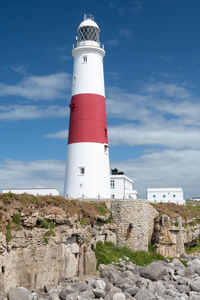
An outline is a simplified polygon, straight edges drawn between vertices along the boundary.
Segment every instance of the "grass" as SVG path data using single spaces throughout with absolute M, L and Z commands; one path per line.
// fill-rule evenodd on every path
M 51 229 L 49 230 L 43 234 L 43 240 L 46 245 L 49 241 L 50 236 L 55 236 L 55 234 L 53 230 Z
M 191 253 L 198 252 L 200 249 L 200 236 L 199 234 L 198 240 L 196 245 L 189 248 L 188 248 L 186 252 L 189 254 Z
M 21 215 L 17 213 L 15 214 L 14 214 L 12 218 L 14 223 L 16 224 L 20 224 Z
M 100 205 L 95 202 L 94 201 L 93 205 L 101 215 L 105 216 L 108 212 L 107 208 L 103 206 L 100 204 Z
M 162 255 L 155 252 L 152 246 L 149 247 L 149 251 L 148 252 L 142 251 L 138 251 L 134 252 L 129 248 L 126 246 L 119 247 L 109 242 L 101 243 L 103 242 L 99 241 L 96 246 L 95 254 L 97 258 L 97 266 L 100 264 L 109 264 L 113 262 L 117 262 L 120 258 L 124 260 L 128 260 L 138 265 L 145 266 L 156 260 L 161 260 L 165 261 L 166 259 Z
M 166 214 L 172 218 L 176 218 L 176 217 L 180 216 L 184 219 L 182 220 L 190 220 L 195 219 L 195 223 L 199 221 L 198 220 L 200 217 L 200 204 L 199 206 L 185 205 L 179 205 L 172 203 L 151 203 L 152 206 L 162 214 Z
M 48 220 L 43 220 L 39 221 L 39 226 L 46 229 L 54 229 L 55 228 L 55 224 L 52 223 L 47 221 Z
M 174 224 L 174 226 L 178 227 L 179 224 L 178 221 L 175 221 Z
M 86 221 L 84 217 L 82 217 L 78 216 L 78 220 L 82 226 L 85 226 L 86 225 Z
M 54 215 L 65 214 L 66 218 L 76 216 L 80 216 L 80 223 L 83 225 L 95 224 L 97 222 L 100 215 L 105 216 L 105 222 L 108 223 L 112 222 L 112 216 L 107 208 L 105 203 L 100 201 L 89 201 L 69 200 L 63 197 L 59 196 L 35 196 L 28 194 L 0 193 L 0 232 L 6 233 L 6 227 L 9 220 L 11 230 L 18 230 L 22 229 L 23 225 L 21 222 L 21 215 L 31 216 L 36 210 L 45 216 L 50 214 Z M 54 229 L 54 224 L 44 220 L 36 223 L 43 228 L 50 229 Z

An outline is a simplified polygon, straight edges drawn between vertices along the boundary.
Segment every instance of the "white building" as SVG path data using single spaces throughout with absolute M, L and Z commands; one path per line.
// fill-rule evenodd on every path
M 8 193 L 10 192 L 16 194 L 24 194 L 22 193 L 30 194 L 36 196 L 40 195 L 41 196 L 50 195 L 55 196 L 59 196 L 59 191 L 57 189 L 53 188 L 15 188 L 13 189 L 4 189 L 3 188 L 2 193 Z
M 110 175 L 110 180 L 111 194 L 111 198 L 114 199 L 137 199 L 137 196 L 138 194 L 136 190 L 134 190 L 134 186 L 133 179 L 132 181 L 129 177 L 125 176 L 123 172 L 119 172 L 117 171 L 119 170 L 116 169 L 112 170 L 112 175 Z
M 173 203 L 181 205 L 184 205 L 185 203 L 184 196 L 182 188 L 148 188 L 147 191 L 147 199 L 149 202 L 158 203 Z

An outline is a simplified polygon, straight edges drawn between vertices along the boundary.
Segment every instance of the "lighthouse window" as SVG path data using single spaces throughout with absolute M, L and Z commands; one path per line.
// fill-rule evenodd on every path
M 104 153 L 107 154 L 108 154 L 108 145 L 104 145 Z
M 80 28 L 79 27 L 78 34 L 78 40 L 81 41 L 89 40 L 99 42 L 99 29 L 91 26 L 85 26 Z
M 79 167 L 79 175 L 84 175 L 85 173 L 85 168 L 83 167 Z
M 83 56 L 83 62 L 86 63 L 87 63 L 87 56 Z

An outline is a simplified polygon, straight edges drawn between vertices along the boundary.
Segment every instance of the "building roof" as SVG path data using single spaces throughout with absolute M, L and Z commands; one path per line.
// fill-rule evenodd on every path
M 124 179 L 125 179 L 131 183 L 133 183 L 133 180 L 128 177 L 124 175 L 123 175 L 113 174 L 115 175 L 110 175 L 111 180 L 112 179 L 117 179 L 115 178 L 121 179 L 119 178 Z
M 30 190 L 41 189 L 39 190 L 43 189 L 58 190 L 55 188 L 41 187 L 34 187 L 30 188 L 24 187 L 26 188 L 5 188 L 2 190 Z
M 95 21 L 89 18 L 85 19 L 80 23 L 80 24 L 78 28 L 78 29 L 82 27 L 88 27 L 88 26 L 97 28 L 100 32 L 100 30 L 99 27 Z
M 156 191 L 166 192 L 179 191 L 183 192 L 182 188 L 178 187 L 179 188 L 149 188 L 148 187 L 147 192 L 158 192 Z

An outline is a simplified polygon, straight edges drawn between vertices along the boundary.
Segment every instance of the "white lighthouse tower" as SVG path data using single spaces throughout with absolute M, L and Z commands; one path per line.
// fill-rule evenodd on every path
M 73 49 L 72 54 L 74 58 L 74 63 L 72 89 L 72 94 L 70 108 L 70 117 L 68 143 L 66 170 L 65 187 L 64 196 L 71 198 L 110 198 L 110 176 L 109 155 L 107 131 L 104 82 L 103 59 L 105 53 L 103 45 L 99 42 L 99 36 L 100 30 L 92 16 L 85 15 L 83 22 L 79 25 L 78 30 L 77 44 Z

